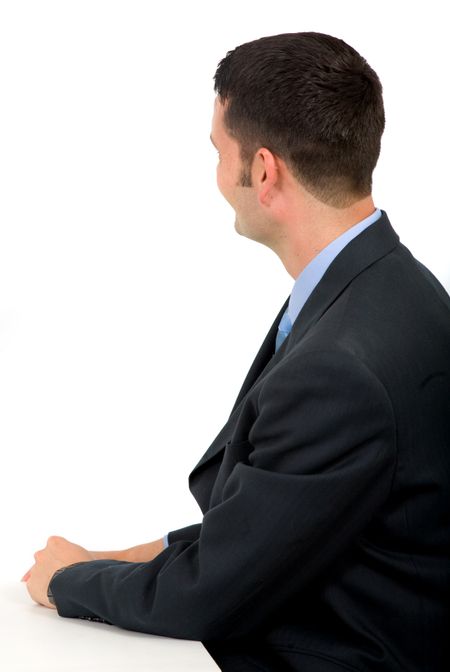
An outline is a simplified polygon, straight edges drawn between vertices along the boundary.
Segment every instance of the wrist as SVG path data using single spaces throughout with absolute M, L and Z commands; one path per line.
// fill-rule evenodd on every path
M 48 601 L 52 608 L 56 609 L 55 599 L 54 598 L 51 586 L 53 579 L 61 573 L 67 568 L 63 567 L 55 571 L 49 582 L 47 589 L 47 597 Z

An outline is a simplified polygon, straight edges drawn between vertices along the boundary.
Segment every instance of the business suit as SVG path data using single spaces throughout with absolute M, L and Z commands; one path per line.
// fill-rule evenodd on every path
M 202 523 L 169 533 L 169 547 L 151 562 L 133 564 L 105 560 L 71 566 L 50 583 L 61 616 L 98 617 L 126 628 L 176 637 L 201 639 L 224 670 L 376 671 L 443 672 L 450 660 L 447 642 L 450 618 L 450 299 L 437 280 L 401 245 L 384 212 L 381 219 L 348 244 L 333 262 L 306 303 L 282 347 L 273 355 L 277 326 L 287 302 L 275 320 L 245 380 L 227 422 L 189 477 L 189 485 L 204 514 Z

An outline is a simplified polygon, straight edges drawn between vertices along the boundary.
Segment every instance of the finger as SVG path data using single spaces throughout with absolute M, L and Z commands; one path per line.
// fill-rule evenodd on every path
M 34 566 L 34 564 L 25 574 L 22 578 L 21 581 L 24 582 L 28 581 L 29 577 L 30 579 L 31 572 Z

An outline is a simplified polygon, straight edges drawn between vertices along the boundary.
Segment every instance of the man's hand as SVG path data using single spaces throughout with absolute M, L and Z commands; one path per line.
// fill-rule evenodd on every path
M 53 575 L 60 568 L 79 562 L 95 560 L 93 555 L 81 546 L 72 543 L 61 537 L 53 536 L 48 539 L 46 547 L 38 551 L 34 554 L 35 564 L 25 575 L 22 580 L 26 582 L 27 588 L 32 599 L 39 604 L 51 608 L 56 608 L 48 602 L 47 594 L 48 586 Z

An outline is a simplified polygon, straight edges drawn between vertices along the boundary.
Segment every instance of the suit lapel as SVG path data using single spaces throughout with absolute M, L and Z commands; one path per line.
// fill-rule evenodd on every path
M 293 347 L 303 339 L 306 334 L 323 315 L 355 277 L 381 258 L 393 250 L 399 244 L 399 238 L 391 226 L 386 214 L 384 210 L 378 220 L 350 242 L 337 256 L 311 294 L 294 323 L 292 331 L 275 354 L 274 352 L 276 335 L 279 322 L 288 304 L 289 296 L 272 325 L 246 377 L 227 422 L 194 469 L 190 476 L 190 480 L 195 471 L 225 447 L 233 432 L 236 418 L 244 400 L 256 383 L 267 375 L 276 364 L 280 362 Z

